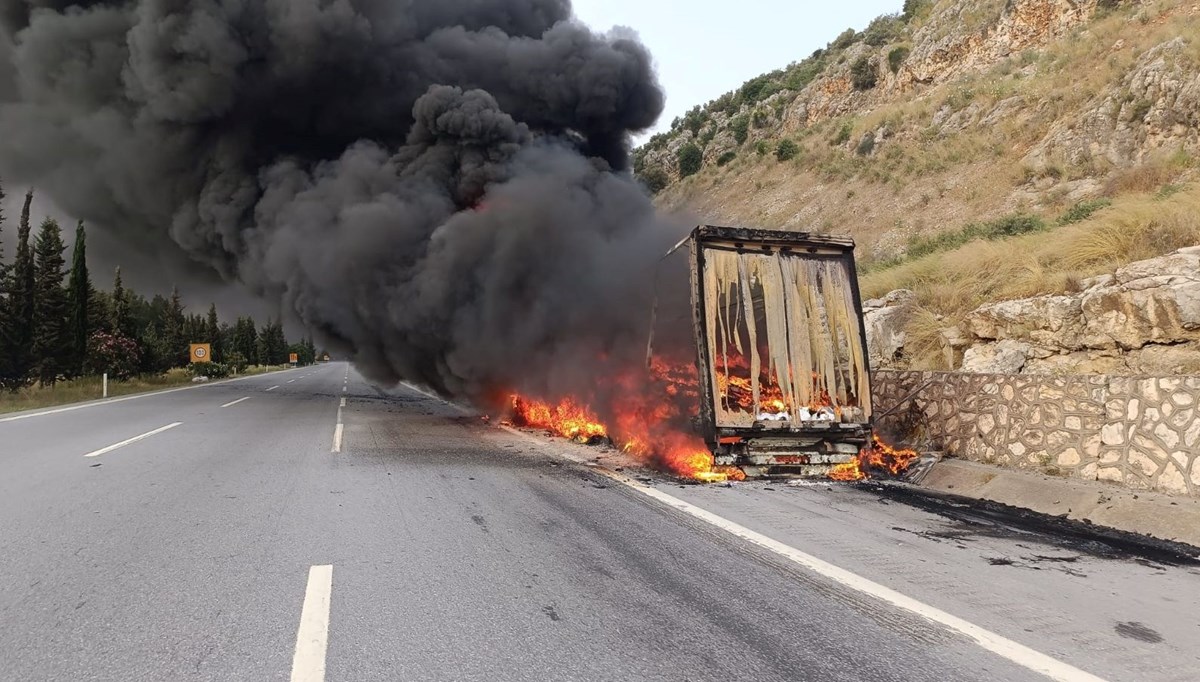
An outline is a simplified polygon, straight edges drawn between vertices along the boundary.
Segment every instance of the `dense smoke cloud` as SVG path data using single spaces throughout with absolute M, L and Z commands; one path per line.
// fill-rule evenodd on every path
M 646 49 L 629 35 L 598 35 L 572 19 L 569 0 L 0 0 L 8 52 L 0 49 L 0 172 L 6 181 L 34 184 L 66 210 L 146 251 L 174 249 L 281 302 L 378 381 L 415 380 L 452 394 L 478 397 L 501 387 L 552 393 L 569 388 L 596 359 L 629 353 L 642 330 L 653 262 L 680 232 L 661 224 L 628 171 L 630 133 L 653 125 L 664 102 Z

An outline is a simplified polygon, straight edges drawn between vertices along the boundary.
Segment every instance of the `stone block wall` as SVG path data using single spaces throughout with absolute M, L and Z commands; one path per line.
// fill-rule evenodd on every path
M 1116 482 L 1135 489 L 1155 490 L 1172 494 L 1200 496 L 1200 376 L 1147 377 L 1000 375 L 931 372 L 878 371 L 873 375 L 876 414 L 889 410 L 915 391 L 915 396 L 878 422 L 883 431 L 920 441 L 964 459 L 1058 475 Z

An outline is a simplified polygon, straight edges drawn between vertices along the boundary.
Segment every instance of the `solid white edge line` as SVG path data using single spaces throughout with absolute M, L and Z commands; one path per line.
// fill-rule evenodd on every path
M 249 400 L 251 398 L 248 396 L 230 402 L 220 406 L 221 408 L 225 408 L 233 406 L 245 401 Z
M 955 616 L 813 556 L 661 491 L 614 472 L 598 468 L 592 470 L 674 509 L 700 520 L 850 588 L 949 628 L 969 638 L 982 648 L 1025 668 L 1061 682 L 1105 682 L 1101 678 Z M 510 427 L 502 426 L 503 430 L 538 444 L 545 450 L 579 464 L 587 464 L 584 460 L 573 458 L 553 447 L 552 443 Z M 470 410 L 413 385 L 402 383 L 405 387 L 465 412 Z
M 90 401 L 49 410 L 0 418 L 0 423 L 15 421 L 67 412 L 94 407 L 168 394 L 177 392 L 205 388 L 248 380 L 266 376 L 266 374 L 259 374 L 250 376 L 234 378 L 207 383 L 148 392 L 116 398 L 102 399 Z M 296 370 L 282 370 L 278 372 L 271 372 L 267 374 L 276 374 Z
M 340 453 L 342 448 L 343 433 L 344 425 L 340 422 L 336 424 L 335 428 L 331 453 Z
M 951 629 L 967 637 L 983 648 L 1016 664 L 1054 680 L 1065 682 L 1105 682 L 1101 678 L 955 616 L 818 558 L 654 488 L 603 468 L 592 467 L 591 470 L 676 510 L 707 523 L 745 541 L 758 546 L 842 585 Z M 507 426 L 500 426 L 503 430 L 539 444 L 544 449 L 572 462 L 587 464 L 584 460 L 574 458 L 551 447 L 551 443 Z M 414 386 L 407 386 L 423 394 L 433 396 Z
M 139 441 L 161 433 L 181 425 L 183 422 L 176 422 L 151 431 L 94 451 L 83 456 L 89 458 L 99 456 Z
M 344 397 L 340 398 L 340 403 L 339 407 L 346 407 L 346 400 L 348 400 Z
M 325 674 L 331 600 L 333 565 L 320 565 L 310 567 L 297 635 L 290 678 L 291 682 L 324 682 Z

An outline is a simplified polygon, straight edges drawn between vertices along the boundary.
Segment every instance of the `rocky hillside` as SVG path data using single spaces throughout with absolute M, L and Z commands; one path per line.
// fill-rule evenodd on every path
M 906 342 L 885 358 L 892 365 L 939 368 L 961 366 L 973 335 L 974 311 L 1002 300 L 1083 293 L 1098 275 L 1115 275 L 1119 267 L 1200 243 L 1200 189 L 1193 185 L 1200 148 L 1200 4 L 1167 0 L 907 0 L 899 13 L 878 18 L 862 31 L 848 31 L 809 57 L 744 84 L 740 89 L 692 110 L 637 151 L 637 171 L 665 209 L 692 211 L 706 221 L 850 234 L 859 242 L 865 294 L 879 297 L 899 288 L 900 328 Z M 1087 361 L 1031 364 L 1038 371 L 1088 371 Z

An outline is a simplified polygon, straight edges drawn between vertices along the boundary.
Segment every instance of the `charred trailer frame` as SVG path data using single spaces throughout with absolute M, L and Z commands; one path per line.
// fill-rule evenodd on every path
M 701 402 L 698 429 L 720 465 L 741 467 L 750 477 L 825 476 L 835 466 L 851 461 L 871 441 L 873 416 L 866 336 L 852 239 L 802 233 L 700 225 L 691 235 L 691 285 Z

